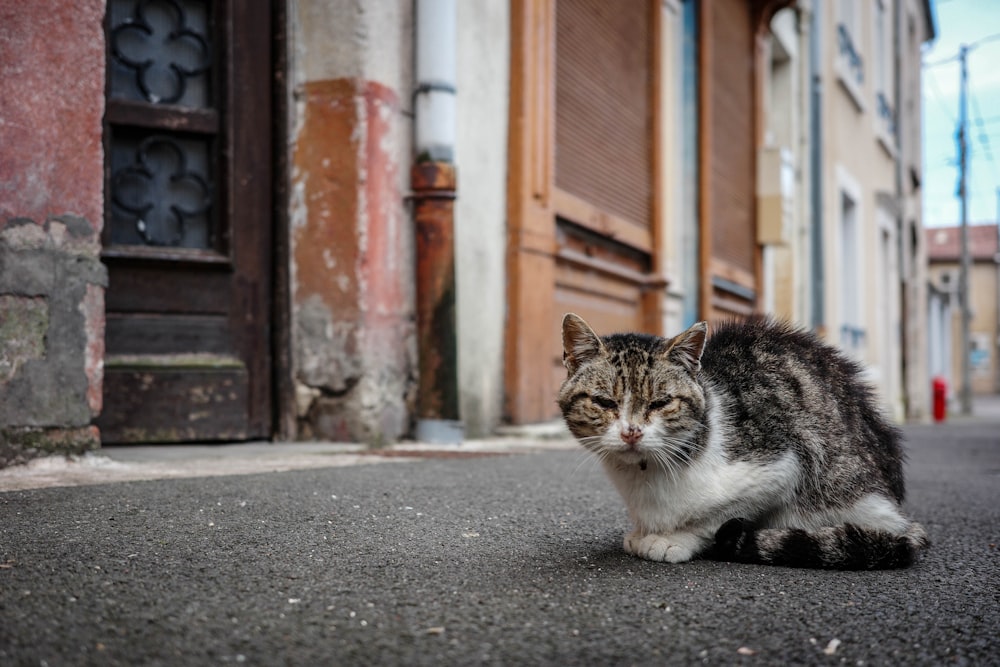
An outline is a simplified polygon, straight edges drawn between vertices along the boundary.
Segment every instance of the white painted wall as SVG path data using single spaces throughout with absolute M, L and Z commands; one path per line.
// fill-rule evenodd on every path
M 903 229 L 901 241 L 904 247 L 900 269 L 905 283 L 907 306 L 902 314 L 906 343 L 906 365 L 905 388 L 909 419 L 926 420 L 930 415 L 932 373 L 928 368 L 929 360 L 926 355 L 928 344 L 924 305 L 929 302 L 928 287 L 928 262 L 922 220 L 922 188 L 912 187 L 911 172 L 922 178 L 922 127 L 920 54 L 923 42 L 927 39 L 924 0 L 905 0 L 900 6 L 898 27 L 901 37 L 900 71 L 902 92 L 897 108 L 901 139 L 899 153 L 903 168 L 903 192 L 901 204 L 903 213 Z
M 817 10 L 821 12 L 824 47 L 823 100 L 824 138 L 823 142 L 825 255 L 825 317 L 828 339 L 847 348 L 854 347 L 841 335 L 844 325 L 865 330 L 863 341 L 849 352 L 866 367 L 870 381 L 876 386 L 887 414 L 900 419 L 900 374 L 897 370 L 901 343 L 898 322 L 900 309 L 895 247 L 891 253 L 883 252 L 883 225 L 879 225 L 879 202 L 894 198 L 896 147 L 885 138 L 884 121 L 878 114 L 877 93 L 890 95 L 892 91 L 880 90 L 875 73 L 877 53 L 875 2 L 854 2 L 850 12 L 847 3 L 817 3 Z M 837 25 L 842 21 L 854 25 L 851 35 L 864 66 L 863 80 L 859 81 L 839 48 Z M 856 248 L 844 248 L 842 201 L 845 194 L 855 203 Z M 886 16 L 892 16 L 892 0 L 885 0 Z M 891 74 L 891 64 L 884 65 Z
M 289 3 L 291 66 L 294 83 L 349 77 L 379 82 L 398 90 L 405 84 L 408 90 L 412 77 L 412 2 L 401 0 L 370 2 L 362 0 L 295 0 Z
M 510 37 L 509 2 L 497 0 L 457 3 L 457 137 L 455 154 L 458 196 L 455 207 L 455 229 L 460 410 L 467 437 L 479 437 L 490 434 L 502 418 L 503 386 L 503 347 L 506 311 L 506 196 Z
M 785 8 L 776 13 L 770 24 L 770 37 L 766 44 L 768 65 L 765 71 L 764 112 L 765 144 L 770 149 L 782 148 L 785 153 L 792 186 L 790 196 L 790 223 L 786 243 L 762 246 L 762 278 L 761 285 L 763 310 L 804 326 L 809 324 L 808 300 L 810 259 L 809 236 L 812 220 L 809 207 L 808 136 L 808 49 L 800 48 L 807 43 L 808 32 L 798 33 L 795 9 Z M 760 172 L 757 179 L 766 178 Z

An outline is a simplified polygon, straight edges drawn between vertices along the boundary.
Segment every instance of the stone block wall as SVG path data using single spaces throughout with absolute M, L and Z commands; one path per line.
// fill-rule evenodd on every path
M 104 337 L 104 311 L 103 296 L 107 281 L 106 269 L 98 259 L 98 246 L 93 229 L 85 219 L 67 216 L 50 218 L 40 225 L 29 219 L 10 218 L 0 226 L 0 444 L 0 466 L 46 452 L 75 453 L 99 446 L 99 433 L 89 422 L 100 412 Z

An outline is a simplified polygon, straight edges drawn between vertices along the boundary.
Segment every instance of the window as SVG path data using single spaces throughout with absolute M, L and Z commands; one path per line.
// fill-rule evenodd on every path
M 860 24 L 859 15 L 861 8 L 856 0 L 841 0 L 837 5 L 837 34 L 836 38 L 837 50 L 835 65 L 839 80 L 859 110 L 863 110 L 865 105 L 862 96 L 862 88 L 864 84 L 864 63 L 861 51 Z
M 861 256 L 859 241 L 859 215 L 857 197 L 843 189 L 840 194 L 840 219 L 839 223 L 841 330 L 840 328 L 841 345 L 844 350 L 860 358 L 865 344 L 866 332 L 862 325 L 863 297 L 861 292 L 863 260 Z
M 874 33 L 875 49 L 875 81 L 877 91 L 884 91 L 888 90 L 888 80 L 886 74 L 887 67 L 886 23 L 887 25 L 886 13 L 886 9 L 884 0 L 876 0 L 875 5 L 875 29 Z
M 147 256 L 158 249 L 180 249 L 186 258 L 221 260 L 225 250 L 217 219 L 218 159 L 220 129 L 217 54 L 220 48 L 213 7 L 193 0 L 110 0 L 107 13 L 108 85 L 106 146 L 107 152 L 108 223 L 105 227 L 105 256 Z
M 896 116 L 893 97 L 893 86 L 892 37 L 891 22 L 888 15 L 887 0 L 876 0 L 874 33 L 875 51 L 874 59 L 876 112 L 874 116 L 876 135 L 883 146 L 892 154 L 894 150 L 896 129 Z

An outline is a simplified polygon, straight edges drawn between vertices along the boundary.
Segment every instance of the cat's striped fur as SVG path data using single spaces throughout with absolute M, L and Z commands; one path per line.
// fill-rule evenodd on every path
M 906 567 L 928 543 L 924 530 L 901 513 L 904 490 L 900 433 L 883 418 L 858 365 L 810 333 L 764 318 L 722 325 L 708 338 L 706 323 L 699 323 L 671 340 L 642 334 L 616 334 L 599 338 L 581 318 L 570 313 L 563 321 L 564 360 L 569 374 L 558 395 L 566 424 L 582 445 L 597 455 L 627 504 L 635 529 L 624 538 L 625 550 L 651 560 L 682 562 L 696 557 L 802 567 L 864 569 Z

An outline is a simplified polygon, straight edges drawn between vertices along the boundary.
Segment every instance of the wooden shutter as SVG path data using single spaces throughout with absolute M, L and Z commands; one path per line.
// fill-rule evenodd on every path
M 517 423 L 557 417 L 554 395 L 566 374 L 561 362 L 560 320 L 567 311 L 582 315 L 600 334 L 632 329 L 660 333 L 665 280 L 661 275 L 658 245 L 660 202 L 652 184 L 659 182 L 658 88 L 660 0 L 633 0 L 613 3 L 594 0 L 515 0 L 512 4 L 512 65 L 509 193 L 507 367 L 506 381 L 507 417 Z
M 555 183 L 557 187 L 635 225 L 649 230 L 652 203 L 651 96 L 651 33 L 645 2 L 607 2 L 603 0 L 560 0 L 557 4 L 556 29 L 556 140 Z

